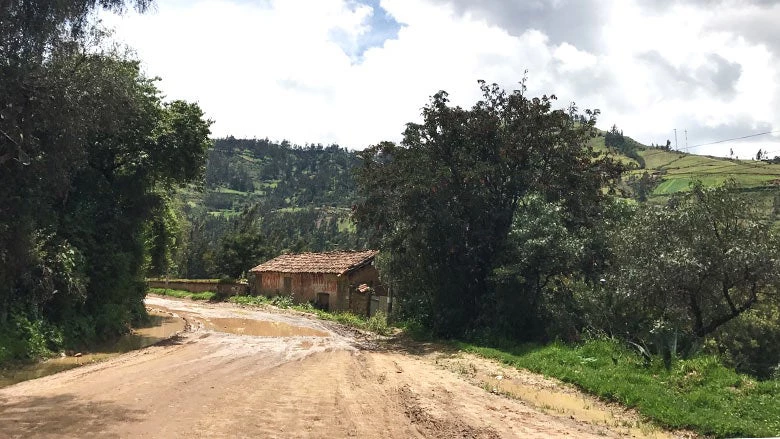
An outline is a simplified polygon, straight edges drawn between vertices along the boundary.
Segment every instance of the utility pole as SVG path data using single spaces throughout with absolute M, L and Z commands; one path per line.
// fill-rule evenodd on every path
M 675 137 L 675 150 L 679 151 L 677 135 L 677 130 L 675 127 L 674 131 Z
M 685 147 L 686 151 L 688 150 L 688 146 L 687 133 L 687 129 L 685 129 Z

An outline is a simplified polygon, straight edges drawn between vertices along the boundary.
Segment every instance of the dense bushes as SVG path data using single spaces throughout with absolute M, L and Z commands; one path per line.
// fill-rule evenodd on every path
M 718 329 L 707 341 L 705 347 L 708 351 L 716 353 L 730 366 L 739 371 L 761 378 L 771 378 L 780 379 L 780 320 L 780 306 L 775 302 L 765 301 Z
M 10 360 L 26 360 L 44 357 L 63 347 L 63 333 L 61 329 L 47 322 L 41 318 L 31 318 L 25 313 L 17 311 L 11 313 L 9 320 L 4 324 L 0 326 L 0 363 Z

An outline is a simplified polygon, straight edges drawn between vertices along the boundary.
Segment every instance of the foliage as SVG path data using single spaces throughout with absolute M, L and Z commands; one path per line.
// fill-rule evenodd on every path
M 620 167 L 609 158 L 600 157 L 587 146 L 595 121 L 592 113 L 585 124 L 575 123 L 572 112 L 550 109 L 555 96 L 529 99 L 519 90 L 511 93 L 481 82 L 483 98 L 469 110 L 450 106 L 446 92 L 437 93 L 423 111 L 423 123 L 408 123 L 401 145 L 385 142 L 360 152 L 363 163 L 357 174 L 360 199 L 355 208 L 355 216 L 360 230 L 369 233 L 372 245 L 378 245 L 390 255 L 389 267 L 403 312 L 412 314 L 441 335 L 461 334 L 492 320 L 492 316 L 482 312 L 485 299 L 490 293 L 488 278 L 506 241 L 518 202 L 527 195 L 535 192 L 546 201 L 558 203 L 571 214 L 571 225 L 587 223 L 603 198 L 602 186 L 619 173 Z
M 618 129 L 616 125 L 613 125 L 611 129 L 604 134 L 604 142 L 607 147 L 615 149 L 618 152 L 634 160 L 638 163 L 640 169 L 644 169 L 646 165 L 644 158 L 639 154 L 638 149 L 639 144 L 628 137 L 624 136 L 623 131 Z
M 495 293 L 490 302 L 490 312 L 496 317 L 495 321 L 506 326 L 497 330 L 502 334 L 511 335 L 527 339 L 542 337 L 547 317 L 545 310 L 548 304 L 555 303 L 563 305 L 568 276 L 578 272 L 580 262 L 585 258 L 586 244 L 584 237 L 567 227 L 566 220 L 567 215 L 560 203 L 549 203 L 537 194 L 530 194 L 519 201 L 506 242 L 506 250 L 501 254 L 491 279 Z M 565 324 L 566 317 L 558 315 L 558 322 Z
M 12 360 L 31 360 L 45 357 L 62 348 L 64 344 L 64 337 L 61 329 L 39 318 L 30 318 L 27 313 L 15 310 L 6 324 L 0 326 L 0 364 Z
M 243 215 L 234 229 L 223 237 L 221 249 L 217 255 L 217 266 L 220 274 L 235 278 L 245 277 L 245 272 L 254 265 L 271 257 L 272 253 L 265 243 L 265 237 L 258 230 L 255 224 L 257 220 L 255 215 L 256 210 L 252 209 Z
M 252 305 L 257 306 L 270 304 L 270 298 L 261 295 L 257 296 L 244 296 L 238 295 L 228 298 L 229 302 L 235 303 L 241 305 Z
M 92 26 L 88 16 L 95 7 L 124 8 L 125 2 L 119 0 L 55 2 L 25 0 L 5 4 L 0 11 L 0 55 L 3 81 L 0 85 L 0 228 L 0 327 L 8 324 L 13 309 L 23 313 L 32 321 L 59 326 L 66 337 L 81 336 L 100 339 L 125 331 L 130 321 L 143 315 L 143 274 L 146 258 L 144 232 L 151 217 L 165 209 L 168 191 L 199 178 L 203 171 L 209 125 L 198 106 L 179 101 L 163 103 L 153 80 L 142 76 L 138 63 L 123 54 L 98 50 L 102 31 Z M 153 258 L 159 267 L 167 257 L 158 244 Z M 141 0 L 134 2 L 142 10 L 149 2 Z M 171 242 L 161 238 L 158 243 Z
M 177 263 L 177 277 L 208 277 L 231 273 L 237 275 L 268 258 L 287 252 L 365 249 L 365 239 L 355 229 L 350 217 L 356 194 L 353 170 L 358 164 L 357 154 L 335 145 L 292 145 L 287 141 L 276 142 L 265 139 L 238 139 L 230 137 L 216 140 L 208 156 L 204 192 L 186 190 L 180 195 L 183 217 L 184 255 Z
M 706 188 L 699 184 L 694 185 L 691 192 L 674 196 L 664 208 L 646 206 L 621 233 L 615 235 L 613 266 L 607 280 L 607 300 L 620 312 L 614 318 L 626 326 L 612 329 L 617 333 L 648 340 L 654 337 L 666 339 L 662 345 L 670 343 L 692 347 L 726 323 L 752 308 L 760 300 L 777 301 L 777 289 L 780 283 L 777 235 L 771 230 L 749 200 L 739 194 L 734 183 L 716 188 Z
M 377 311 L 370 317 L 368 319 L 365 325 L 366 329 L 370 331 L 375 333 L 384 335 L 388 333 L 389 331 L 387 319 L 387 315 L 381 311 Z
M 182 219 L 180 213 L 176 211 L 173 200 L 165 199 L 152 214 L 144 230 L 144 239 L 147 250 L 148 260 L 145 272 L 152 276 L 166 276 L 178 271 L 178 262 L 177 251 L 180 251 L 181 245 L 184 239 L 182 227 Z
M 211 301 L 216 297 L 216 293 L 208 291 L 199 293 L 194 293 L 189 291 L 179 290 L 160 288 L 150 288 L 149 291 L 150 293 L 155 294 L 178 298 L 184 298 L 193 300 L 204 301 Z
M 542 347 L 530 345 L 494 348 L 462 343 L 457 344 L 463 350 L 501 361 L 506 364 L 551 376 L 573 384 L 588 392 L 610 401 L 615 401 L 629 407 L 634 407 L 643 415 L 667 427 L 693 430 L 701 434 L 717 437 L 764 437 L 780 435 L 780 382 L 773 380 L 760 382 L 735 372 L 721 365 L 716 357 L 701 356 L 677 362 L 674 368 L 667 370 L 661 361 L 654 361 L 646 368 L 643 358 L 634 351 L 611 339 L 593 339 L 579 345 L 553 344 Z
M 291 295 L 278 295 L 273 297 L 272 297 L 270 301 L 271 305 L 281 308 L 289 308 L 294 307 L 295 303 Z
M 718 329 L 708 338 L 705 348 L 719 355 L 725 363 L 739 371 L 764 379 L 771 377 L 780 378 L 780 346 L 777 342 L 780 338 L 780 303 L 764 301 Z

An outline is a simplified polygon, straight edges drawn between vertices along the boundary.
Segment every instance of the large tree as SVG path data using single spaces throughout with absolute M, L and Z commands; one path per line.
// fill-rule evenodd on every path
M 554 201 L 572 214 L 566 218 L 569 225 L 588 223 L 603 197 L 602 185 L 620 173 L 619 167 L 609 159 L 598 157 L 587 145 L 594 132 L 595 114 L 589 112 L 585 124 L 573 115 L 574 111 L 552 110 L 555 96 L 528 99 L 522 89 L 508 93 L 497 86 L 479 82 L 484 97 L 470 109 L 450 106 L 446 91 L 437 93 L 423 110 L 423 122 L 408 124 L 401 145 L 385 142 L 364 150 L 360 155 L 364 163 L 357 173 L 361 198 L 354 211 L 358 225 L 371 233 L 373 242 L 384 250 L 392 281 L 404 308 L 442 335 L 456 335 L 480 325 L 490 315 L 482 312 L 484 299 L 489 293 L 488 278 L 506 241 L 519 200 L 532 192 L 549 201 Z
M 754 203 L 740 192 L 732 181 L 723 186 L 709 189 L 700 183 L 693 184 L 690 192 L 674 196 L 665 207 L 646 206 L 616 238 L 614 266 L 607 283 L 613 299 L 625 315 L 613 320 L 626 322 L 625 328 L 614 328 L 635 337 L 670 331 L 691 342 L 700 340 L 752 308 L 761 300 L 777 300 L 780 277 L 778 236 L 764 219 L 765 215 L 756 208 Z
M 197 105 L 179 101 L 164 103 L 152 80 L 141 74 L 138 63 L 121 54 L 99 50 L 100 31 L 87 20 L 94 7 L 124 8 L 124 0 L 41 1 L 22 0 L 2 3 L 0 10 L 0 103 L 0 242 L 0 330 L 11 314 L 70 324 L 74 338 L 121 332 L 133 314 L 143 313 L 144 229 L 154 213 L 160 211 L 169 190 L 202 177 L 210 125 Z M 149 2 L 140 0 L 132 3 L 143 9 Z

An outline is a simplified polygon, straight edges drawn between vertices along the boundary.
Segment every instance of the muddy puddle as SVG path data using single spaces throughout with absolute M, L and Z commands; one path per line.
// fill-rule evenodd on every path
M 144 348 L 171 337 L 185 328 L 185 321 L 180 317 L 174 316 L 167 312 L 156 310 L 149 310 L 150 320 L 148 324 L 133 329 L 132 332 L 107 345 L 99 346 L 91 352 L 73 353 L 67 356 L 53 358 L 37 363 L 10 367 L 6 369 L 0 368 L 0 387 L 11 385 L 19 382 L 42 377 L 84 365 L 102 361 L 130 351 Z
M 276 337 L 310 336 L 323 337 L 330 335 L 323 331 L 311 328 L 290 325 L 286 323 L 236 318 L 208 318 L 205 323 L 207 328 L 214 331 L 242 335 Z
M 672 435 L 651 424 L 638 419 L 621 416 L 610 410 L 581 395 L 547 387 L 541 387 L 523 383 L 501 376 L 494 376 L 483 373 L 477 373 L 475 377 L 493 392 L 500 393 L 525 401 L 547 412 L 562 415 L 597 425 L 602 425 L 621 430 L 626 437 L 659 439 L 672 438 Z

